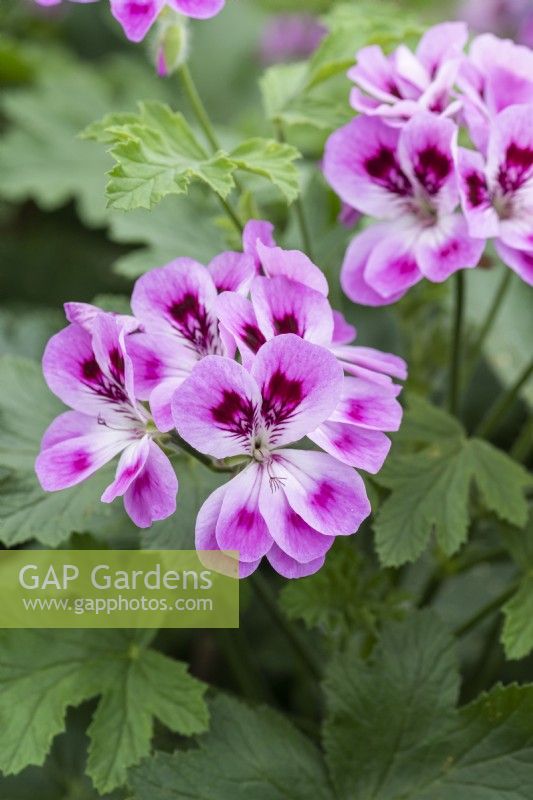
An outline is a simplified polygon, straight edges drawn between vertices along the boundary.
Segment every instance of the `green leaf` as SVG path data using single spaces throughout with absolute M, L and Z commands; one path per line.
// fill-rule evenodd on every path
M 110 152 L 117 163 L 111 171 L 107 191 L 109 206 L 130 211 L 135 208 L 151 208 L 167 195 L 186 193 L 193 178 L 202 181 L 223 197 L 227 196 L 235 184 L 233 178 L 234 165 L 224 153 L 218 153 L 210 157 L 198 142 L 182 114 L 173 112 L 167 105 L 151 101 L 139 104 L 139 112 L 133 123 L 130 114 L 126 125 L 121 114 L 116 120 L 113 114 L 108 119 L 108 133 L 114 144 Z
M 532 482 L 526 471 L 506 455 L 488 443 L 477 439 L 467 439 L 457 420 L 411 396 L 409 408 L 391 455 L 384 468 L 376 478 L 377 482 L 392 492 L 379 508 L 375 521 L 376 546 L 381 562 L 388 566 L 397 566 L 416 559 L 424 550 L 433 533 L 446 555 L 453 555 L 466 540 L 470 518 L 469 503 L 472 483 L 477 487 L 483 506 L 505 521 L 523 527 L 527 520 L 527 505 L 524 490 Z
M 199 750 L 184 752 L 177 752 L 172 755 L 160 754 L 130 772 L 130 783 L 136 800 L 252 800 L 330 800 L 334 800 L 319 751 L 291 724 L 276 712 L 266 709 L 250 709 L 239 702 L 226 697 L 219 697 L 213 702 L 210 732 L 200 742 Z
M 89 729 L 90 745 L 87 771 L 99 792 L 110 791 L 125 782 L 127 769 L 149 753 L 154 716 L 174 732 L 190 735 L 202 732 L 207 726 L 207 711 L 203 698 L 205 686 L 187 674 L 186 666 L 142 645 L 141 634 L 121 631 L 25 631 L 0 631 L 2 656 L 0 667 L 0 769 L 6 774 L 15 774 L 30 764 L 40 765 L 44 762 L 53 738 L 64 729 L 66 708 L 97 696 L 101 697 Z
M 520 659 L 526 657 L 533 649 L 533 576 L 525 576 L 513 597 L 503 606 L 504 622 L 501 638 L 502 643 L 505 649 L 507 659 Z
M 65 324 L 64 316 L 57 310 L 40 309 L 14 306 L 0 309 L 0 357 L 10 354 L 38 359 L 42 357 L 44 347 L 48 339 Z
M 280 599 L 282 608 L 290 619 L 301 619 L 309 629 L 317 627 L 337 645 L 341 645 L 349 635 L 356 633 L 375 635 L 378 623 L 385 619 L 401 614 L 401 605 L 405 598 L 399 593 L 393 592 L 389 577 L 384 570 L 376 571 L 352 542 L 343 540 L 335 543 L 322 569 L 311 577 L 289 582 L 282 589 Z
M 239 169 L 263 176 L 272 182 L 284 195 L 289 203 L 296 199 L 299 193 L 299 185 L 298 172 L 293 162 L 302 156 L 298 150 L 291 145 L 280 143 L 272 139 L 253 138 L 242 143 L 230 153 L 230 158 L 235 162 Z
M 391 624 L 385 629 L 380 643 L 368 662 L 362 661 L 350 650 L 336 656 L 328 670 L 325 685 L 328 708 L 324 735 L 327 757 L 339 800 L 474 800 L 528 800 L 533 790 L 533 686 L 496 687 L 470 705 L 457 709 L 455 705 L 458 694 L 459 676 L 451 639 L 433 613 L 421 612 L 400 623 Z
M 202 263 L 207 263 L 218 253 L 225 249 L 225 244 L 221 233 L 213 221 L 215 210 L 211 205 L 200 201 L 192 191 L 187 197 L 169 197 L 151 211 L 139 209 L 126 214 L 113 215 L 111 222 L 111 238 L 117 242 L 127 244 L 141 244 L 146 245 L 141 249 L 137 249 L 118 259 L 114 266 L 115 272 L 128 278 L 135 278 L 152 268 L 161 266 L 175 259 L 177 255 L 194 258 Z

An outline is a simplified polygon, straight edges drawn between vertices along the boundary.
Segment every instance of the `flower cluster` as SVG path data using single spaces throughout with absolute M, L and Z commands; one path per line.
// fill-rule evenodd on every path
M 402 45 L 387 57 L 378 45 L 360 49 L 356 64 L 348 73 L 355 84 L 351 94 L 352 107 L 361 114 L 332 134 L 326 145 L 324 168 L 325 177 L 346 204 L 378 220 L 354 238 L 346 254 L 341 279 L 346 294 L 355 302 L 376 306 L 395 302 L 423 278 L 440 283 L 459 269 L 476 267 L 490 238 L 502 260 L 529 284 L 533 284 L 533 51 L 487 33 L 472 40 L 468 54 L 463 53 L 469 33 L 464 22 L 437 24 L 422 37 L 415 53 Z M 458 146 L 459 132 L 462 140 L 469 138 L 475 148 Z
M 110 0 L 112 14 L 121 25 L 128 39 L 134 42 L 142 41 L 163 10 L 167 8 L 187 17 L 205 19 L 215 16 L 224 8 L 225 0 Z M 63 0 L 35 0 L 40 6 L 51 6 L 60 4 Z M 71 2 L 84 3 L 96 2 L 96 0 L 71 0 Z
M 65 305 L 69 326 L 50 339 L 43 360 L 44 375 L 51 390 L 72 408 L 56 419 L 45 433 L 35 468 L 43 488 L 52 492 L 79 483 L 120 453 L 114 480 L 101 497 L 105 503 L 123 495 L 126 511 L 140 528 L 171 515 L 176 510 L 177 479 L 164 449 L 173 439 L 219 466 L 234 467 L 234 476 L 208 498 L 198 514 L 195 543 L 199 549 L 239 551 L 241 577 L 254 571 L 264 556 L 282 576 L 299 577 L 319 570 L 336 536 L 353 534 L 371 511 L 363 481 L 354 468 L 374 473 L 382 467 L 391 443 L 385 432 L 398 430 L 403 412 L 397 398 L 401 388 L 392 380 L 406 378 L 406 364 L 396 356 L 353 344 L 357 331 L 328 303 L 328 285 L 322 272 L 302 253 L 277 247 L 270 223 L 250 220 L 243 233 L 243 252 L 222 252 L 207 267 L 185 257 L 142 275 L 132 291 L 132 316 L 113 315 L 79 302 Z M 304 450 L 298 445 L 305 436 L 308 442 Z

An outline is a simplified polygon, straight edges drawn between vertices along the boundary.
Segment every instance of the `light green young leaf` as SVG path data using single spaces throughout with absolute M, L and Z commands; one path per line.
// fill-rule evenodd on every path
M 132 771 L 129 779 L 136 800 L 245 800 L 322 800 L 333 800 L 323 761 L 317 748 L 280 714 L 268 709 L 250 709 L 239 702 L 226 697 L 218 697 L 212 705 L 212 717 L 210 731 L 200 742 L 200 749 L 166 755 L 161 753 Z
M 527 505 L 524 490 L 532 482 L 526 471 L 505 454 L 486 442 L 476 439 L 468 439 L 458 422 L 441 410 L 433 409 L 424 401 L 411 396 L 405 419 L 390 457 L 375 481 L 392 492 L 379 508 L 375 521 L 376 546 L 381 562 L 388 566 L 397 566 L 421 556 L 433 533 L 445 554 L 452 555 L 466 540 L 470 518 L 469 505 L 472 483 L 476 486 L 483 506 L 497 515 L 501 520 L 523 527 L 527 520 Z
M 121 124 L 121 118 L 108 117 L 107 135 L 115 142 L 110 152 L 117 163 L 109 174 L 110 178 L 107 189 L 108 202 L 111 207 L 127 210 L 138 208 L 151 208 L 168 195 L 186 193 L 192 180 L 199 180 L 207 184 L 222 197 L 226 197 L 234 186 L 233 173 L 235 165 L 224 153 L 218 153 L 210 157 L 198 142 L 182 114 L 173 112 L 167 105 L 154 102 L 140 103 L 140 110 L 134 123 L 129 116 L 127 124 Z
M 328 709 L 325 727 L 325 743 L 328 762 L 339 800 L 474 800 L 529 800 L 533 791 L 533 686 L 498 686 L 468 706 L 456 709 L 459 681 L 458 670 L 451 639 L 433 613 L 423 612 L 385 629 L 380 643 L 368 662 L 363 662 L 350 650 L 338 655 L 331 664 L 325 684 Z
M 0 632 L 1 659 L 0 666 L 0 770 L 6 774 L 15 774 L 30 764 L 42 765 L 54 737 L 64 729 L 66 708 L 97 696 L 101 698 L 89 729 L 90 744 L 88 772 L 99 792 L 108 792 L 125 782 L 127 769 L 149 753 L 154 716 L 174 731 L 188 736 L 206 730 L 208 717 L 203 697 L 206 687 L 186 673 L 186 666 L 144 646 L 140 634 L 127 631 L 60 631 L 26 630 Z
M 295 160 L 302 157 L 299 151 L 291 145 L 282 143 L 270 139 L 254 138 L 242 143 L 230 153 L 230 158 L 234 161 L 238 168 L 267 178 L 283 193 L 289 203 L 296 199 L 299 193 L 299 185 L 298 172 L 294 164 Z

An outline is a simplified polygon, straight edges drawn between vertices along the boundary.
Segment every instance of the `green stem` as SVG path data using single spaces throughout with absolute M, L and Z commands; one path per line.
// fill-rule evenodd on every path
M 313 261 L 313 247 L 309 228 L 307 221 L 304 205 L 300 195 L 299 194 L 294 203 L 294 207 L 304 249 L 309 258 Z M 277 140 L 281 143 L 285 143 L 286 140 L 283 125 L 281 121 L 277 120 L 274 125 Z
M 215 131 L 208 114 L 199 94 L 187 64 L 186 63 L 181 66 L 179 72 L 183 87 L 193 111 L 207 139 L 214 152 L 220 150 L 220 146 Z
M 235 468 L 223 463 L 204 454 L 196 450 L 191 446 L 174 430 L 169 436 L 166 442 L 171 444 L 179 451 L 183 451 L 187 453 L 214 472 L 231 474 L 235 474 Z
M 185 62 L 180 69 L 179 73 L 186 96 L 200 126 L 213 152 L 221 150 L 219 142 L 209 116 L 197 89 L 187 64 Z M 238 215 L 228 202 L 217 193 L 221 205 L 238 232 L 241 235 L 244 227 Z
M 474 615 L 461 625 L 455 629 L 454 634 L 458 638 L 463 636 L 468 633 L 488 617 L 494 612 L 500 609 L 503 604 L 515 593 L 519 586 L 519 582 L 514 583 L 498 596 L 494 598 L 478 610 Z
M 499 312 L 512 281 L 513 271 L 505 267 L 503 276 L 498 286 L 492 303 L 481 327 L 471 352 L 472 366 L 474 365 L 481 352 L 486 339 Z
M 510 453 L 511 457 L 521 463 L 526 462 L 533 448 L 533 418 L 526 421 L 511 448 Z
M 440 564 L 430 576 L 422 591 L 417 605 L 421 608 L 430 604 L 440 589 L 445 579 L 462 573 L 468 571 L 481 564 L 485 564 L 497 562 L 508 559 L 508 552 L 502 548 L 497 547 L 482 553 L 476 553 L 460 558 L 450 560 L 445 564 Z
M 231 206 L 222 196 L 217 193 L 217 196 L 223 208 L 232 222 L 239 234 L 242 234 L 244 226 L 237 214 Z
M 533 359 L 525 368 L 511 387 L 500 395 L 476 428 L 474 435 L 481 437 L 488 438 L 492 432 L 496 429 L 513 405 L 521 389 L 528 381 L 533 374 Z
M 275 599 L 272 595 L 269 586 L 262 576 L 256 572 L 250 579 L 253 587 L 257 595 L 260 599 L 271 617 L 290 643 L 303 664 L 315 680 L 321 680 L 322 674 L 314 652 L 310 650 L 305 641 L 300 634 L 289 622 L 280 610 Z
M 451 366 L 449 388 L 449 399 L 448 403 L 450 412 L 455 415 L 457 414 L 459 403 L 461 379 L 461 370 L 462 348 L 465 296 L 465 285 L 464 270 L 459 270 L 455 275 L 455 297 L 451 352 Z

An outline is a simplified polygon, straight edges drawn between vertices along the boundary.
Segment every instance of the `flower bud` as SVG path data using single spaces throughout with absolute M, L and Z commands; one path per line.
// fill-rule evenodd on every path
M 155 60 L 157 73 L 161 77 L 169 77 L 186 61 L 188 53 L 188 31 L 186 18 L 166 8 L 158 19 L 155 40 Z

